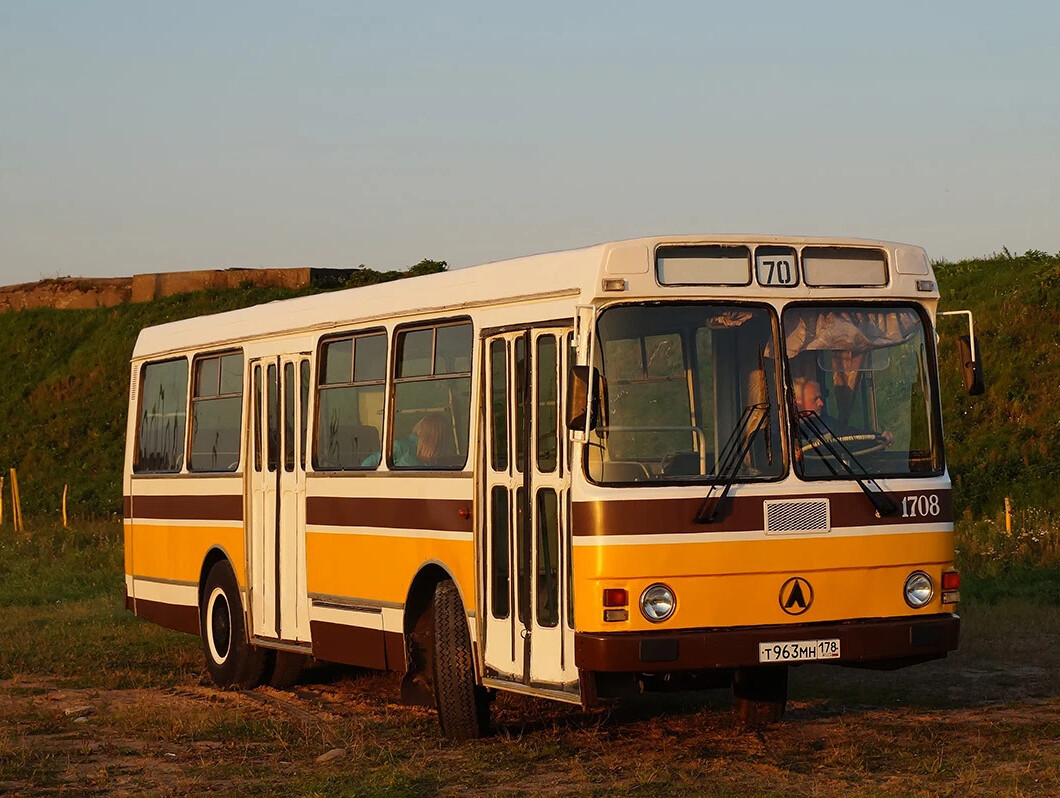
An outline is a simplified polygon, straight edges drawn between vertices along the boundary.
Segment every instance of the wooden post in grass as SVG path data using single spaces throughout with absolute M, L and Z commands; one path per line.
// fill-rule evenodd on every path
M 67 528 L 68 524 L 67 513 L 67 501 L 68 485 L 64 483 L 64 488 L 62 498 L 62 515 L 63 527 Z
M 17 479 L 17 474 L 15 468 L 11 468 L 10 471 L 11 482 L 13 522 L 15 531 L 24 531 L 24 527 L 22 517 Z
M 1004 503 L 1005 505 L 1005 513 L 1006 533 L 1011 537 L 1012 529 L 1011 502 L 1009 497 L 1005 497 Z

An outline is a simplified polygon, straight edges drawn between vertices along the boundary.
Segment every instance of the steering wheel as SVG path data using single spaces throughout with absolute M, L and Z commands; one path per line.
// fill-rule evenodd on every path
M 818 451 L 817 454 L 822 457 L 826 454 L 831 454 L 826 445 L 834 441 L 843 444 L 852 455 L 856 457 L 880 451 L 887 447 L 887 441 L 883 435 L 868 433 L 861 433 L 838 436 L 829 436 L 825 439 L 816 437 L 811 441 L 800 446 L 799 453 L 804 454 L 811 450 L 820 450 L 824 448 L 824 452 Z M 847 444 L 867 444 L 856 450 L 852 448 Z

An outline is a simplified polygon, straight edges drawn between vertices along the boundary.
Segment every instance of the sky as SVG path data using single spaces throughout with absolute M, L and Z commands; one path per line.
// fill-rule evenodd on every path
M 459 266 L 643 235 L 749 233 L 869 237 L 920 244 L 936 259 L 958 260 L 1002 250 L 1060 252 L 1060 3 L 1054 2 L 663 2 L 428 3 L 424 2 L 64 2 L 4 0 L 0 4 L 0 285 L 68 275 L 101 277 L 198 268 L 301 266 L 403 268 L 429 257 Z

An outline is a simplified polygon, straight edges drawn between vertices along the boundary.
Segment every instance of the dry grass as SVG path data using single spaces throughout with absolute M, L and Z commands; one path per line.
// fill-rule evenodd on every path
M 1 540 L 4 553 L 18 555 L 21 564 L 0 563 L 0 795 L 102 794 L 363 795 L 497 794 L 646 795 L 1060 795 L 1060 603 L 994 594 L 989 601 L 976 597 L 963 610 L 962 644 L 956 656 L 888 674 L 808 665 L 792 673 L 792 700 L 785 722 L 763 733 L 748 733 L 735 725 L 725 691 L 645 697 L 593 711 L 503 694 L 494 705 L 495 735 L 462 747 L 441 740 L 433 711 L 399 706 L 397 677 L 318 664 L 290 691 L 221 692 L 207 684 L 199 640 L 143 623 L 120 608 L 120 562 L 114 530 L 88 528 L 63 535 Z M 345 753 L 328 763 L 315 760 L 333 748 Z M 55 577 L 42 586 L 35 575 L 45 569 Z
M 493 738 L 457 747 L 440 740 L 432 712 L 397 705 L 397 677 L 329 666 L 313 667 L 292 691 L 221 692 L 204 684 L 164 679 L 138 688 L 72 687 L 63 678 L 23 676 L 0 682 L 0 793 L 45 794 L 65 790 L 81 793 L 236 794 L 357 795 L 496 794 L 907 795 L 1054 795 L 1060 793 L 1060 650 L 1056 638 L 1060 610 L 1012 602 L 968 608 L 961 651 L 949 660 L 885 674 L 815 666 L 794 671 L 792 708 L 783 724 L 758 734 L 741 730 L 733 720 L 725 692 L 644 697 L 588 714 L 572 707 L 503 694 L 495 704 Z M 336 747 L 346 752 L 331 762 L 317 763 L 315 758 Z

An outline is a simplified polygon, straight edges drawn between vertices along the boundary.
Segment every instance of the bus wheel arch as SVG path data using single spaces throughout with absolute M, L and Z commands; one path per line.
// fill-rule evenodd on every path
M 459 741 L 480 737 L 488 733 L 490 696 L 481 684 L 464 599 L 457 582 L 441 563 L 431 562 L 421 567 L 409 591 L 405 607 L 404 627 L 407 670 L 402 683 L 403 702 L 436 707 L 443 735 Z
M 401 689 L 402 702 L 408 705 L 435 707 L 434 687 L 433 646 L 434 615 L 433 598 L 437 585 L 444 581 L 455 581 L 449 571 L 440 563 L 432 561 L 422 565 L 410 585 L 406 598 L 403 615 L 403 633 L 405 656 L 405 675 L 402 680 Z
M 205 558 L 199 585 L 199 608 L 200 628 L 206 665 L 213 681 L 221 688 L 242 688 L 256 686 L 262 679 L 266 666 L 266 652 L 251 644 L 247 628 L 247 617 L 232 562 L 223 551 L 213 548 Z

